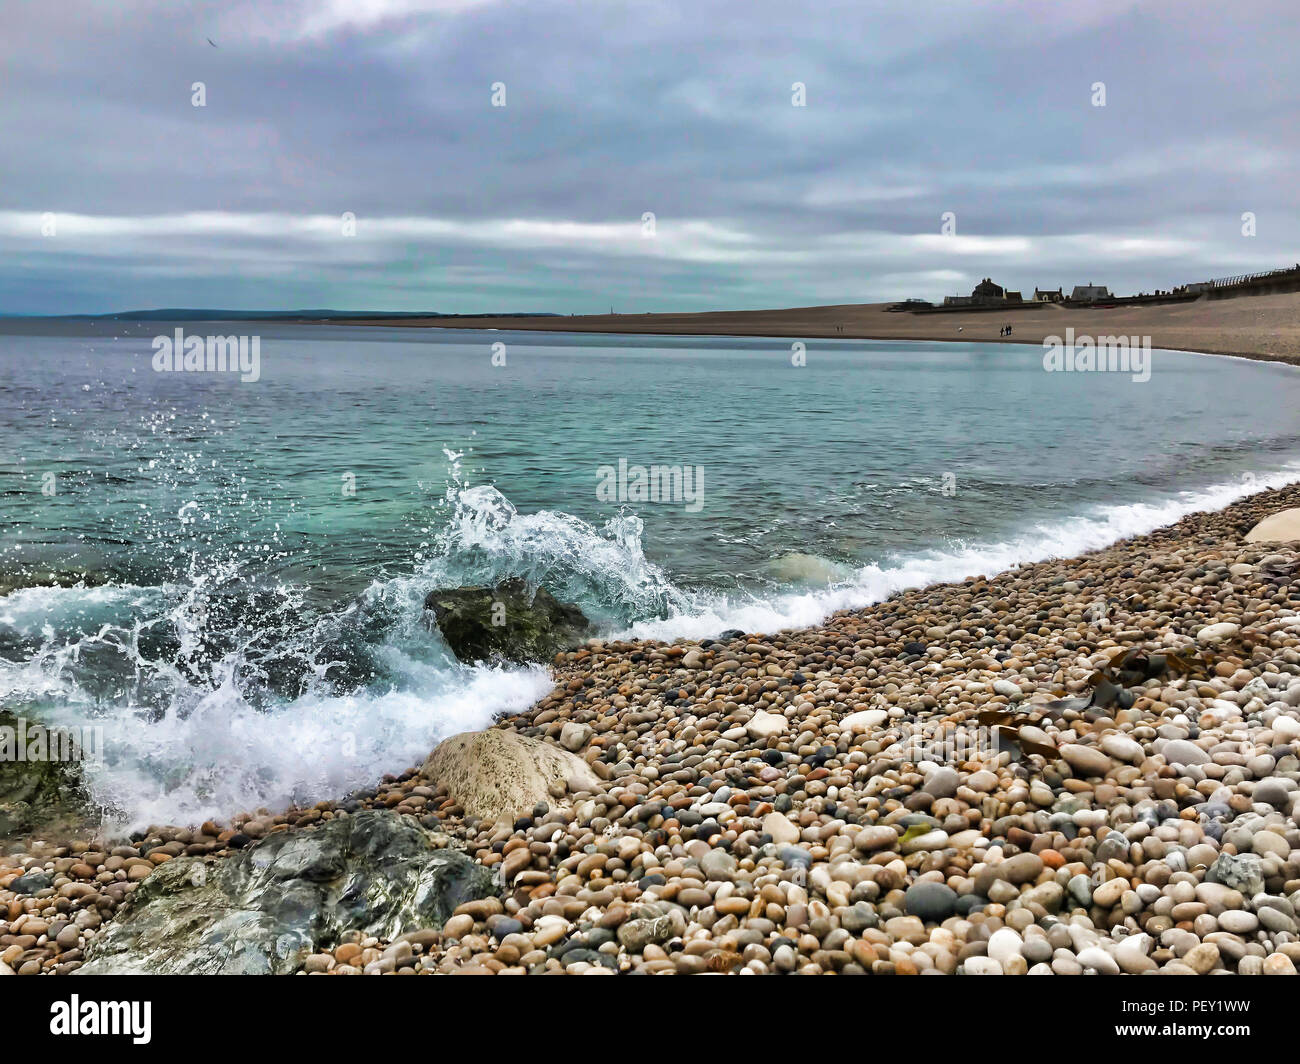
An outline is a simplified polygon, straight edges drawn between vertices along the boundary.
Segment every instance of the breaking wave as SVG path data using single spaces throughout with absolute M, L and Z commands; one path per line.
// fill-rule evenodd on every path
M 752 591 L 681 588 L 643 552 L 641 519 L 623 513 L 599 527 L 563 512 L 521 513 L 496 487 L 451 483 L 439 533 L 404 574 L 376 580 L 351 601 L 320 608 L 304 586 L 250 573 L 245 564 L 196 562 L 186 577 L 165 583 L 21 587 L 0 597 L 0 700 L 10 712 L 58 725 L 103 727 L 103 760 L 87 765 L 88 781 L 107 818 L 134 829 L 153 822 L 191 823 L 240 811 L 336 797 L 421 761 L 441 738 L 526 708 L 551 688 L 546 668 L 469 666 L 455 660 L 424 616 L 423 601 L 433 588 L 486 584 L 517 576 L 581 607 L 605 636 L 665 639 L 711 637 L 728 628 L 758 633 L 814 624 L 838 610 L 871 605 L 902 589 L 997 572 L 1046 558 L 1074 556 L 1173 522 L 1190 512 L 1221 507 L 1252 492 L 1300 480 L 1300 464 L 1268 476 L 1026 526 L 1012 538 L 892 556 L 855 568 L 810 554 L 784 555 L 752 580 Z

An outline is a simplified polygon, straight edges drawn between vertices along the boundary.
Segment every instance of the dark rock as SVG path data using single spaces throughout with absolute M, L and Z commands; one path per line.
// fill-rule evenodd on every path
M 543 587 L 531 592 L 523 579 L 511 579 L 493 587 L 475 587 L 433 591 L 426 598 L 425 609 L 433 614 L 438 629 L 457 659 L 468 662 L 503 660 L 520 663 L 549 661 L 558 652 L 576 647 L 588 637 L 589 621 L 578 607 L 560 602 Z
M 500 914 L 495 914 L 487 919 L 487 925 L 491 934 L 500 941 L 509 935 L 521 933 L 523 929 L 522 921 Z
M 841 927 L 855 936 L 863 931 L 878 926 L 879 920 L 877 914 L 871 906 L 864 901 L 859 901 L 844 910 L 840 916 Z
M 586 933 L 585 940 L 587 947 L 595 950 L 604 944 L 616 942 L 617 938 L 615 931 L 611 929 L 600 927 L 596 927 Z
M 494 876 L 460 851 L 435 848 L 432 838 L 407 817 L 388 811 L 367 811 L 307 830 L 279 832 L 225 859 L 176 858 L 162 864 L 140 884 L 115 922 L 96 939 L 81 974 L 283 974 L 297 970 L 307 955 L 337 944 L 346 930 L 391 940 L 414 930 L 440 927 L 458 905 L 494 894 Z
M 22 719 L 0 708 L 0 840 L 38 833 L 47 838 L 69 837 L 88 821 L 89 806 L 80 761 L 49 756 L 50 744 L 63 741 L 54 737 L 65 733 L 51 732 L 36 721 Z M 48 751 L 42 755 L 37 748 Z M 94 751 L 82 751 L 83 756 Z
M 560 959 L 565 966 L 581 962 L 608 967 L 612 966 L 613 958 L 590 949 L 579 947 L 568 950 Z
M 1103 864 L 1113 859 L 1123 860 L 1127 858 L 1130 846 L 1126 838 L 1119 832 L 1111 832 L 1098 846 L 1096 852 L 1096 859 L 1098 863 Z
M 43 890 L 51 888 L 53 884 L 53 878 L 49 873 L 39 870 L 33 870 L 16 879 L 10 883 L 8 889 L 19 895 L 33 895 Z
M 717 821 L 712 819 L 708 819 L 697 825 L 693 837 L 707 841 L 722 833 L 721 828 Z
M 799 866 L 810 868 L 812 864 L 811 854 L 805 848 L 789 845 L 784 845 L 779 848 L 777 856 L 782 863 L 788 868 Z
M 914 884 L 906 890 L 904 902 L 907 913 L 917 917 L 926 922 L 940 923 L 954 914 L 958 898 L 956 892 L 945 884 L 927 881 L 923 881 Z
M 1284 810 L 1288 809 L 1292 800 L 1292 793 L 1287 786 L 1288 781 L 1280 778 L 1267 778 L 1256 784 L 1252 797 L 1255 802 L 1271 805 L 1277 809 Z

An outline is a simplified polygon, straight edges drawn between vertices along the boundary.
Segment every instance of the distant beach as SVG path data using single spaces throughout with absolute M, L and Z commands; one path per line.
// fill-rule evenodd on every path
M 1133 334 L 1151 337 L 1153 347 L 1300 364 L 1300 292 L 1180 303 L 1089 309 L 1042 303 L 1015 309 L 980 311 L 960 310 L 926 314 L 890 311 L 892 303 L 848 304 L 783 309 L 523 318 L 404 319 L 400 325 L 436 328 L 655 334 L 756 336 L 1041 344 L 1046 337 L 1064 334 L 1067 327 L 1082 335 Z M 1005 324 L 1012 324 L 1012 336 L 999 335 Z M 352 323 L 383 325 L 393 322 L 356 320 Z

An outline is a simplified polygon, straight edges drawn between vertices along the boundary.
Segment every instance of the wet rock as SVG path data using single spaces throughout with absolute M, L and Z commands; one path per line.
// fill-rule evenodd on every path
M 1076 559 L 1050 559 L 995 576 L 903 591 L 869 608 L 844 611 L 814 627 L 698 641 L 592 640 L 553 659 L 556 685 L 543 700 L 493 727 L 570 761 L 516 801 L 478 804 L 450 765 L 438 778 L 408 770 L 331 804 L 237 815 L 194 831 L 151 827 L 128 845 L 60 848 L 33 842 L 27 853 L 0 854 L 0 918 L 10 922 L 0 961 L 21 973 L 70 971 L 158 861 L 234 851 L 374 806 L 458 838 L 511 894 L 461 905 L 443 933 L 421 928 L 395 942 L 354 929 L 308 956 L 321 972 L 803 972 L 1077 974 L 1086 971 L 1283 973 L 1300 960 L 1296 932 L 1300 757 L 1300 554 L 1244 546 L 1240 534 L 1272 510 L 1300 503 L 1300 485 L 1266 493 Z M 983 740 L 1007 719 L 1023 746 L 1010 763 Z M 491 800 L 514 783 L 489 763 L 475 784 Z M 5 889 L 37 871 L 51 876 L 59 892 Z M 1103 627 L 1092 612 L 1101 599 L 1108 605 Z M 924 654 L 897 652 L 924 639 Z
M 87 820 L 88 798 L 79 761 L 50 757 L 49 744 L 60 740 L 37 721 L 20 718 L 0 708 L 0 840 L 36 833 L 49 837 L 69 837 Z
M 463 903 L 494 895 L 493 875 L 458 850 L 434 848 L 432 837 L 409 818 L 387 811 L 365 811 L 354 816 L 332 820 L 312 830 L 276 833 L 221 861 L 179 857 L 159 865 L 132 895 L 123 913 L 94 943 L 79 974 L 281 974 L 294 971 L 322 947 L 336 945 L 343 933 L 352 930 L 390 940 L 416 929 L 438 927 Z
M 580 645 L 588 636 L 590 622 L 576 606 L 561 603 L 543 587 L 532 592 L 524 580 L 513 578 L 494 587 L 470 587 L 433 591 L 426 598 L 425 609 L 433 614 L 435 623 L 449 647 L 459 660 L 469 662 L 503 660 L 519 663 L 550 661 L 557 652 Z

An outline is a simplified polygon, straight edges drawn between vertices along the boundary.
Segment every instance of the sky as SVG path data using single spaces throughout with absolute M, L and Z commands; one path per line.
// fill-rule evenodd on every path
M 1300 262 L 1300 17 L 1293 0 L 988 2 L 622 0 L 227 0 L 221 3 L 0 0 L 0 314 L 58 314 L 169 307 L 567 313 L 734 309 L 877 301 L 968 292 L 984 275 L 1016 290 L 1098 283 L 1125 294 Z

